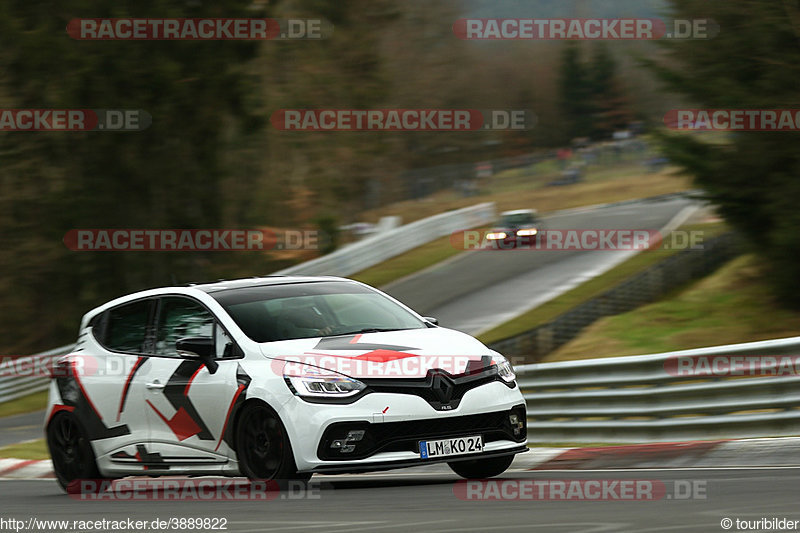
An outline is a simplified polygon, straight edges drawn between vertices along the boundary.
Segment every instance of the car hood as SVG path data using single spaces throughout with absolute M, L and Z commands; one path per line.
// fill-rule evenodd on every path
M 457 331 L 439 327 L 420 329 L 279 341 L 259 344 L 262 354 L 272 360 L 273 371 L 280 375 L 285 374 L 300 375 L 309 367 L 319 368 L 357 378 L 424 378 L 430 370 L 443 370 L 454 376 L 492 365 L 491 356 L 495 353 L 475 338 Z

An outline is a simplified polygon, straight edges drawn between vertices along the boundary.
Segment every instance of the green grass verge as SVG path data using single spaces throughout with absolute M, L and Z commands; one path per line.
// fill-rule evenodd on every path
M 11 401 L 0 403 L 0 417 L 11 416 L 45 409 L 47 404 L 47 391 L 36 393 Z
M 714 273 L 669 297 L 658 302 L 641 307 L 634 311 L 602 319 L 588 328 L 578 337 L 549 356 L 545 361 L 556 361 L 653 353 L 716 345 L 739 343 L 800 335 L 800 312 L 783 309 L 776 304 L 764 280 L 762 267 L 756 256 L 742 256 L 728 263 Z
M 454 246 L 450 243 L 450 235 L 433 241 L 353 275 L 349 277 L 367 284 L 380 287 L 403 277 L 422 270 L 456 255 L 464 251 Z
M 13 458 L 29 460 L 45 460 L 50 458 L 45 439 L 16 444 L 0 448 L 0 458 Z
M 673 254 L 679 250 L 654 249 L 642 252 L 625 261 L 607 272 L 585 282 L 564 294 L 545 303 L 525 313 L 478 336 L 479 340 L 486 344 L 496 342 L 523 333 L 552 320 L 559 315 L 584 302 L 599 295 L 619 283 Z M 727 227 L 722 223 L 712 223 L 682 226 L 680 231 L 703 231 L 703 239 L 707 240 L 725 231 Z

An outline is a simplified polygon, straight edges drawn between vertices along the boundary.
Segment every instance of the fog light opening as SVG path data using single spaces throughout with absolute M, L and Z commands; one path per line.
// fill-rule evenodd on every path
M 517 414 L 509 414 L 509 421 L 513 431 L 514 435 L 516 436 L 520 435 L 522 430 L 524 426 L 524 423 Z
M 365 430 L 352 430 L 348 432 L 348 434 L 346 440 L 349 441 L 357 442 L 362 440 L 363 439 L 365 434 Z
M 349 454 L 357 451 L 357 443 L 361 443 L 364 444 L 366 435 L 366 429 L 361 429 L 357 430 L 347 430 L 347 433 L 338 433 L 339 438 L 331 441 L 330 449 L 337 450 L 339 454 Z

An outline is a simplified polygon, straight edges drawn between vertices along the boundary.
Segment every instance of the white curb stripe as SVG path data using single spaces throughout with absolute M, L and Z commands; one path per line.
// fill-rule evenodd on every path
M 28 462 L 27 460 L 15 459 L 0 459 L 0 478 L 11 479 L 30 479 L 54 476 L 52 462 L 49 460 L 36 461 L 23 467 L 18 467 L 18 465 Z

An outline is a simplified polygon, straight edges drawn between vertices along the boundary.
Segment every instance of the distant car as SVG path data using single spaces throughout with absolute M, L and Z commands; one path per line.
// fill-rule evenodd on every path
M 279 480 L 306 479 L 315 473 L 326 474 L 381 470 L 443 462 L 464 478 L 482 478 L 499 475 L 509 467 L 515 454 L 526 451 L 526 408 L 509 361 L 467 334 L 437 326 L 435 319 L 423 317 L 380 291 L 358 282 L 340 278 L 272 276 L 149 290 L 113 300 L 84 315 L 74 353 L 58 360 L 53 370 L 45 430 L 57 480 L 66 490 L 78 480 L 143 475 L 242 475 L 252 479 Z
M 486 234 L 487 244 L 491 247 L 500 249 L 528 246 L 534 244 L 538 238 L 541 230 L 541 222 L 538 217 L 536 210 L 530 209 L 521 209 L 501 213 L 501 217 L 496 227 Z

